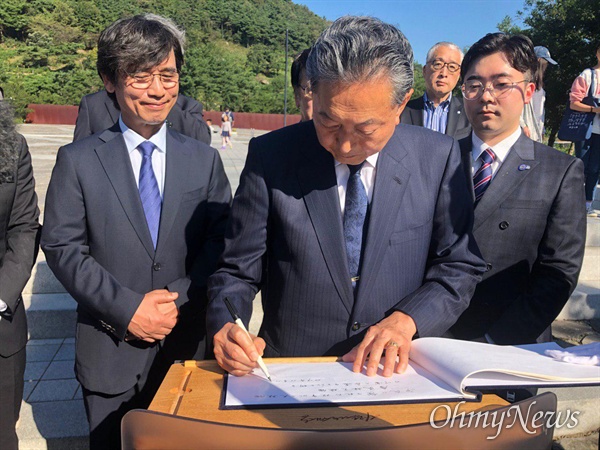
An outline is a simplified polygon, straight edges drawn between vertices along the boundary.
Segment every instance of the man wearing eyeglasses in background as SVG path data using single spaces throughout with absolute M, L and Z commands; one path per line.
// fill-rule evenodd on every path
M 312 92 L 309 81 L 306 75 L 306 63 L 311 49 L 309 48 L 304 50 L 295 57 L 291 67 L 291 83 L 294 91 L 294 95 L 296 106 L 299 108 L 302 122 L 312 120 L 313 113 Z
M 450 330 L 451 337 L 501 344 L 524 344 L 552 340 L 550 326 L 563 307 L 576 286 L 583 258 L 586 229 L 583 196 L 583 164 L 577 159 L 530 139 L 523 134 L 519 122 L 524 105 L 530 101 L 536 87 L 532 80 L 537 68 L 537 59 L 531 41 L 525 37 L 496 33 L 487 35 L 472 46 L 464 58 L 461 71 L 465 110 L 473 128 L 472 135 L 459 141 L 467 178 L 472 181 L 475 208 L 474 235 L 487 265 L 487 270 L 477 288 L 469 306 Z
M 427 53 L 426 63 L 423 67 L 423 73 L 426 91 L 423 96 L 409 101 L 401 117 L 401 123 L 420 126 L 452 136 L 459 139 L 468 135 L 470 131 L 470 125 L 464 112 L 463 99 L 451 95 L 459 80 L 461 63 L 463 58 L 463 54 L 459 47 L 449 42 L 438 42 Z
M 118 122 L 109 129 L 61 148 L 48 188 L 42 244 L 50 268 L 78 303 L 75 371 L 81 386 L 90 428 L 90 449 L 115 449 L 120 447 L 120 420 L 129 409 L 147 407 L 170 365 L 176 359 L 200 359 L 204 356 L 205 338 L 206 279 L 214 270 L 223 245 L 224 228 L 231 198 L 230 188 L 218 152 L 207 145 L 168 128 L 166 118 L 178 98 L 179 75 L 183 62 L 184 33 L 167 19 L 147 14 L 119 20 L 102 32 L 99 38 L 97 67 L 108 93 L 116 98 L 121 112 Z

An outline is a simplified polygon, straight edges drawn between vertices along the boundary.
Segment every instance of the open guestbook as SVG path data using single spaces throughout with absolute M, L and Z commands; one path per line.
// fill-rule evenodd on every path
M 386 378 L 380 375 L 368 377 L 363 373 L 352 373 L 352 364 L 341 362 L 287 363 L 267 364 L 273 382 L 268 381 L 260 369 L 255 369 L 251 374 L 241 377 L 236 377 L 226 374 L 220 408 L 227 409 L 368 404 L 458 401 L 479 401 L 482 393 L 504 388 L 600 385 L 600 366 L 579 365 L 557 361 L 543 353 L 549 349 L 561 349 L 556 343 L 549 343 L 520 346 L 502 346 L 441 338 L 420 338 L 412 342 L 409 366 L 405 373 Z

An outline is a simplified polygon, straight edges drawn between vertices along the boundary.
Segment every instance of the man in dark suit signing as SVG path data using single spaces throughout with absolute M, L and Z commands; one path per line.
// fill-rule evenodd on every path
M 502 344 L 524 344 L 551 340 L 550 326 L 563 307 L 576 285 L 583 258 L 586 230 L 583 183 L 583 166 L 580 160 L 527 138 L 519 127 L 519 119 L 525 103 L 529 102 L 535 90 L 533 79 L 537 68 L 537 59 L 531 41 L 525 37 L 496 33 L 487 35 L 472 46 L 464 58 L 462 69 L 465 109 L 473 128 L 472 135 L 460 141 L 467 178 L 472 181 L 471 195 L 476 203 L 474 233 L 488 269 L 478 285 L 470 305 L 449 332 L 456 338 Z
M 90 426 L 90 448 L 120 448 L 120 419 L 130 409 L 147 407 L 169 366 L 175 359 L 202 358 L 204 354 L 205 286 L 207 276 L 213 272 L 222 249 L 224 228 L 231 198 L 230 188 L 218 153 L 209 146 L 170 129 L 164 121 L 177 99 L 179 75 L 183 62 L 183 33 L 169 20 L 150 14 L 119 20 L 103 31 L 99 37 L 97 65 L 108 93 L 118 101 L 121 113 L 118 122 L 109 129 L 60 148 L 48 190 L 42 244 L 50 268 L 78 304 L 75 371 L 83 390 L 83 397 Z
M 26 315 L 21 293 L 29 278 L 37 253 L 38 218 L 39 214 L 31 159 L 25 139 L 15 130 L 13 109 L 0 99 L 0 447 L 4 450 L 18 450 L 18 442 L 15 426 L 19 416 L 23 394 L 26 359 L 27 328 Z
M 444 333 L 464 310 L 484 267 L 471 235 L 472 202 L 461 166 L 459 149 L 453 138 L 421 128 L 399 125 L 400 115 L 412 91 L 412 48 L 397 28 L 370 17 L 346 17 L 338 19 L 319 37 L 308 58 L 307 71 L 313 92 L 313 120 L 294 125 L 252 140 L 226 234 L 226 248 L 218 270 L 209 280 L 208 330 L 214 337 L 214 352 L 219 364 L 235 376 L 251 372 L 260 353 L 271 356 L 342 355 L 360 372 L 368 356 L 366 374 L 374 376 L 385 349 L 383 376 L 402 372 L 406 368 L 412 336 L 438 336 Z M 261 289 L 264 315 L 259 337 L 249 338 L 239 326 L 232 323 L 223 300 L 228 297 L 247 324 L 255 294 Z
M 459 139 L 468 135 L 470 131 L 470 126 L 463 107 L 463 99 L 452 95 L 452 91 L 456 87 L 460 74 L 460 70 L 463 54 L 459 47 L 449 42 L 439 42 L 428 51 L 423 71 L 426 91 L 423 96 L 409 101 L 401 116 L 401 123 L 425 127 Z

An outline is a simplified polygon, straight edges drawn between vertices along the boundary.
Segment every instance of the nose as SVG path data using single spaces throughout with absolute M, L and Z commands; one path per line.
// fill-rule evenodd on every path
M 153 76 L 152 82 L 151 84 L 147 89 L 148 95 L 162 97 L 165 93 L 165 89 L 161 80 L 160 76 Z
M 353 146 L 351 137 L 350 133 L 340 131 L 337 136 L 337 145 L 339 153 L 347 154 L 351 152 Z
M 486 85 L 481 95 L 480 100 L 486 103 L 491 103 L 496 101 L 496 99 L 493 93 L 492 94 L 493 88 L 494 87 L 490 85 Z

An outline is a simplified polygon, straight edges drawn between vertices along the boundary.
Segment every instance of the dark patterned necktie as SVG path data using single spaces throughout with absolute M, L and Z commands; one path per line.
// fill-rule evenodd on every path
M 367 213 L 368 201 L 366 190 L 360 178 L 360 171 L 364 163 L 357 165 L 348 165 L 350 170 L 350 174 L 347 185 L 345 201 L 344 222 L 344 233 L 348 262 L 349 274 L 354 288 L 359 278 L 361 249 L 362 245 L 364 227 Z
M 473 176 L 473 181 L 475 196 L 475 202 L 479 201 L 488 187 L 491 181 L 493 172 L 492 171 L 492 164 L 496 156 L 491 148 L 487 148 L 478 158 L 483 162 L 481 166 Z
M 152 156 L 155 146 L 149 140 L 141 143 L 138 147 L 142 155 L 142 162 L 139 177 L 139 188 L 140 196 L 147 222 L 155 250 L 157 244 L 160 220 L 162 203 L 157 181 L 152 166 Z

